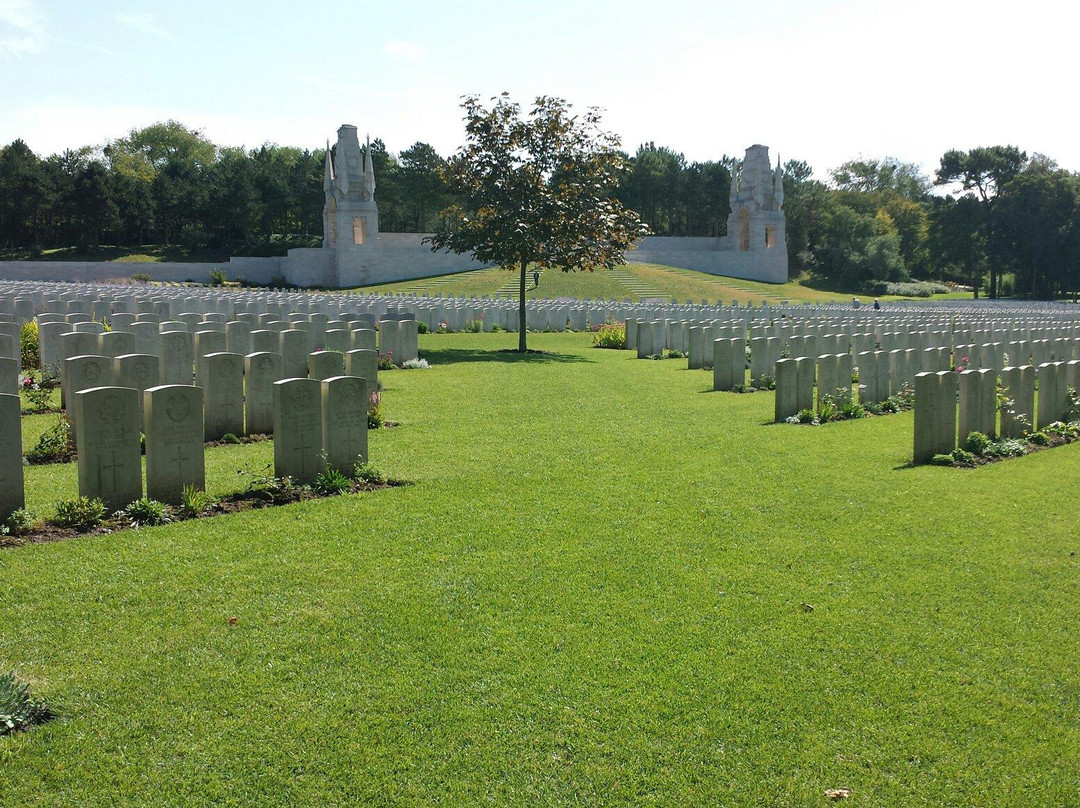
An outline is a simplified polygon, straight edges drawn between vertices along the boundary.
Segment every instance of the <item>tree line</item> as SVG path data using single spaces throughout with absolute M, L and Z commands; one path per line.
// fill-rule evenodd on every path
M 917 166 L 890 158 L 851 160 L 830 171 L 826 181 L 814 179 L 811 165 L 795 159 L 785 162 L 785 205 L 790 271 L 838 288 L 859 290 L 914 278 L 962 282 L 991 297 L 1014 294 L 1045 299 L 1080 291 L 1080 178 L 1041 154 L 1030 156 L 1012 145 L 945 152 L 932 178 Z M 56 246 L 93 252 L 99 245 L 173 244 L 185 253 L 281 254 L 290 247 L 319 245 L 322 225 L 324 151 L 267 144 L 254 149 L 217 146 L 199 132 L 172 120 L 139 129 L 102 147 L 82 147 L 41 158 L 19 139 L 0 149 L 0 246 L 8 256 L 31 254 Z M 725 236 L 731 177 L 740 161 L 725 155 L 714 161 L 692 162 L 675 150 L 649 142 L 629 155 L 612 195 L 640 215 L 656 236 Z M 445 222 L 441 212 L 459 202 L 446 183 L 453 167 L 431 145 L 419 141 L 396 155 L 379 139 L 372 142 L 381 229 L 388 232 L 432 232 Z

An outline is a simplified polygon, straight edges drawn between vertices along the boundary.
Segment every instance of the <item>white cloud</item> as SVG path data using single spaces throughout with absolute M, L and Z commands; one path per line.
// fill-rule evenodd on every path
M 10 55 L 19 56 L 40 51 L 44 41 L 44 21 L 43 16 L 36 4 L 30 0 L 0 0 L 0 55 Z
M 178 41 L 176 37 L 157 23 L 152 15 L 143 13 L 126 13 L 120 12 L 113 17 L 117 23 L 141 33 L 160 39 L 172 42 Z
M 426 54 L 426 49 L 422 46 L 416 43 L 398 40 L 391 40 L 386 43 L 383 48 L 384 52 L 394 57 L 410 61 L 421 60 Z

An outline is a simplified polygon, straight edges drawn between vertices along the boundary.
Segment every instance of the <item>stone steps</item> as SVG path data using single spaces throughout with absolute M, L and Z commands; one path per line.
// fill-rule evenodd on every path
M 670 297 L 666 292 L 659 290 L 638 278 L 621 267 L 615 267 L 609 271 L 611 276 L 630 292 L 641 299 L 656 298 L 666 300 Z
M 495 292 L 495 296 L 514 299 L 518 297 L 519 291 L 520 277 L 518 273 L 512 273 L 512 279 Z M 532 288 L 529 284 L 531 280 L 531 271 L 527 278 L 527 291 Z M 538 270 L 541 278 L 543 278 L 544 270 Z

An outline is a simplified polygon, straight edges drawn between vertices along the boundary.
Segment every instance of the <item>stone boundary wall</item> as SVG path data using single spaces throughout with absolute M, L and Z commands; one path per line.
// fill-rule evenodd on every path
M 83 283 L 130 277 L 136 273 L 146 273 L 156 281 L 207 282 L 212 270 L 224 268 L 230 280 L 243 279 L 264 285 L 281 276 L 297 286 L 351 287 L 417 279 L 479 269 L 486 267 L 464 256 L 434 253 L 422 241 L 428 234 L 410 233 L 384 233 L 379 236 L 377 246 L 367 252 L 358 270 L 349 277 L 333 278 L 329 253 L 318 248 L 290 250 L 288 256 L 266 257 L 235 256 L 226 261 L 211 263 L 177 262 L 90 262 L 0 261 L 0 280 L 61 281 Z M 787 259 L 782 250 L 738 252 L 721 248 L 722 238 L 646 237 L 636 249 L 627 253 L 627 260 L 633 263 L 651 263 L 764 282 L 783 283 L 787 281 Z

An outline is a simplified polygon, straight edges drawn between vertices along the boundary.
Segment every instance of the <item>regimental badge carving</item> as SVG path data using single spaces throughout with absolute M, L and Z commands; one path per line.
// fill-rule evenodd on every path
M 180 422 L 185 420 L 189 416 L 191 408 L 186 396 L 179 393 L 175 393 L 168 397 L 165 410 L 169 419 L 174 422 Z
M 114 393 L 109 393 L 103 397 L 98 406 L 98 413 L 101 420 L 107 424 L 114 424 L 120 420 L 125 414 L 122 400 L 120 396 Z
M 100 380 L 101 374 L 100 366 L 95 362 L 85 363 L 83 367 L 83 378 L 85 382 L 92 384 Z

